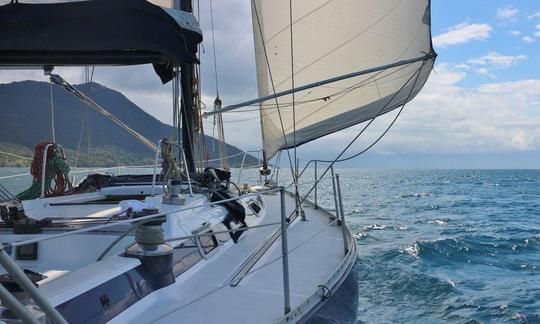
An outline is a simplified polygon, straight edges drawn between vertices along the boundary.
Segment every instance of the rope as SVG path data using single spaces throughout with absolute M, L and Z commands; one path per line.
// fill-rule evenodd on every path
M 58 156 L 57 151 L 57 146 L 52 143 L 44 141 L 37 144 L 34 151 L 34 157 L 31 165 L 30 172 L 33 177 L 33 181 L 31 187 L 17 195 L 17 198 L 21 200 L 33 199 L 39 197 L 43 179 L 45 182 L 45 196 L 56 196 L 63 195 L 70 192 L 71 186 L 68 175 L 69 171 L 69 167 L 66 163 L 63 157 Z M 43 165 L 44 154 L 46 154 L 45 167 Z M 45 177 L 42 176 L 43 168 L 45 171 Z M 47 152 L 44 151 L 47 146 L 49 146 Z M 52 184 L 54 179 L 54 187 Z
M 223 118 L 221 114 L 219 114 L 214 116 L 214 121 L 215 123 L 217 118 L 218 137 L 218 141 L 219 139 L 218 145 L 220 161 L 220 168 L 224 169 L 228 169 L 228 165 L 227 161 L 225 157 L 227 153 L 225 143 L 224 127 Z M 222 103 L 218 95 L 215 100 L 214 105 L 214 110 L 216 111 L 222 108 L 221 107 Z
M 170 179 L 181 179 L 181 170 L 176 158 L 177 154 L 176 146 L 165 138 L 163 138 L 161 145 L 162 167 L 162 181 L 165 185 Z
M 164 243 L 164 231 L 161 225 L 157 226 L 152 226 L 144 225 L 142 226 L 137 226 L 135 233 L 135 242 L 140 244 L 155 245 Z
M 336 160 L 333 162 L 337 163 L 347 161 L 355 158 L 361 155 L 367 151 L 381 140 L 392 127 L 397 120 L 404 109 L 405 105 L 403 105 L 398 112 L 392 121 L 382 134 L 373 142 L 367 147 L 363 150 L 353 155 L 342 159 Z M 315 160 L 313 161 L 327 163 L 332 163 L 333 161 L 327 160 Z

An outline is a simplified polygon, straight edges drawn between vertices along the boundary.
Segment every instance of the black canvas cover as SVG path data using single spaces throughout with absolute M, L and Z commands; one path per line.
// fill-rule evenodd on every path
M 0 7 L 0 66 L 71 65 L 128 65 L 152 63 L 164 83 L 173 78 L 172 66 L 181 62 L 196 62 L 197 44 L 202 41 L 202 35 L 189 29 L 182 28 L 165 10 L 144 0 L 93 0 L 76 2 L 36 4 L 22 3 L 11 3 Z

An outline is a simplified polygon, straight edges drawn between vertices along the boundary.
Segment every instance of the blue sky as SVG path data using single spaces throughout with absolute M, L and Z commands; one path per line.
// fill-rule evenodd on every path
M 434 71 L 421 94 L 407 106 L 404 112 L 387 136 L 365 157 L 361 157 L 348 166 L 384 167 L 483 168 L 540 168 L 540 1 L 464 0 L 432 0 L 432 31 L 435 49 L 439 55 Z M 391 113 L 376 122 L 370 133 L 351 149 L 351 153 L 358 152 L 380 134 L 393 117 Z M 342 147 L 359 127 L 355 127 L 324 139 L 327 148 Z M 302 150 L 313 158 L 321 144 L 309 144 Z
M 422 92 L 407 107 L 387 136 L 369 152 L 378 167 L 465 167 L 505 168 L 540 167 L 540 0 L 432 0 L 432 31 L 436 51 L 439 55 L 435 69 Z M 220 93 L 224 105 L 237 103 L 257 96 L 250 4 L 250 0 L 213 0 Z M 149 66 L 137 67 L 96 68 L 95 81 L 122 92 L 142 108 L 164 122 L 171 123 L 170 85 L 162 86 Z M 230 143 L 245 149 L 257 149 L 261 147 L 259 124 L 256 113 L 224 114 L 226 139 Z M 210 107 L 215 95 L 214 75 L 208 0 L 201 0 L 201 26 L 205 35 L 201 63 L 203 99 Z M 305 160 L 314 157 L 329 159 L 348 143 L 361 126 L 356 126 L 305 145 L 299 150 Z M 351 155 L 363 149 L 386 128 L 394 116 L 394 112 L 379 118 L 361 140 L 350 149 Z M 46 81 L 41 71 L 0 71 L 0 83 L 28 79 Z M 60 68 L 56 70 L 72 83 L 83 82 L 82 69 Z M 354 166 L 372 166 L 365 156 L 354 161 Z M 213 135 L 212 119 L 205 122 L 206 134 Z
M 540 12 L 540 2 L 532 0 L 523 1 L 483 0 L 485 1 L 459 0 L 446 1 L 440 0 L 433 0 L 432 5 L 432 31 L 435 38 L 462 24 L 478 26 L 471 30 L 477 33 L 477 38 L 473 38 L 460 44 L 441 46 L 437 46 L 437 50 L 440 56 L 438 62 L 447 62 L 455 65 L 464 64 L 473 58 L 479 58 L 492 53 L 498 53 L 505 56 L 515 56 L 523 55 L 527 57 L 519 60 L 509 68 L 498 69 L 492 72 L 496 79 L 508 81 L 515 81 L 529 78 L 536 79 L 540 70 L 540 15 L 533 16 Z M 486 75 L 472 73 L 460 84 L 473 87 L 481 83 L 490 81 Z

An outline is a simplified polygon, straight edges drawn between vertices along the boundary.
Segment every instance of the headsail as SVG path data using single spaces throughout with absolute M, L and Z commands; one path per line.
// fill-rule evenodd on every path
M 260 105 L 264 150 L 268 159 L 279 150 L 296 146 L 362 122 L 397 108 L 414 97 L 420 90 L 428 78 L 436 55 L 432 49 L 430 19 L 430 0 L 292 0 L 292 43 L 289 13 L 289 0 L 252 0 L 253 28 L 254 32 L 259 96 L 263 97 L 291 89 L 291 63 L 293 63 L 296 88 L 306 85 L 360 72 L 354 77 L 349 77 L 297 92 L 295 96 L 295 123 L 293 123 L 292 94 L 263 102 Z M 291 62 L 291 43 L 295 61 Z

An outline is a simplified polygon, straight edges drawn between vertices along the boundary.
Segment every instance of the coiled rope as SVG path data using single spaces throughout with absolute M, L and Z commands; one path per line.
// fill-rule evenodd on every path
M 17 195 L 17 198 L 21 200 L 34 199 L 40 196 L 41 190 L 43 163 L 45 148 L 49 145 L 45 162 L 45 196 L 56 196 L 68 194 L 72 188 L 68 175 L 70 169 L 64 158 L 57 155 L 57 146 L 53 143 L 46 141 L 36 144 L 34 151 L 34 155 L 29 173 L 33 176 L 33 182 L 30 188 Z

